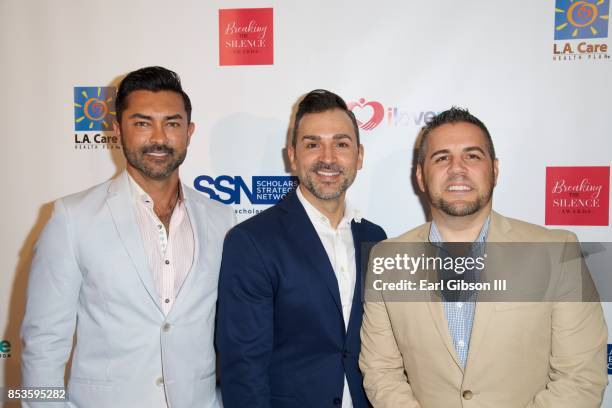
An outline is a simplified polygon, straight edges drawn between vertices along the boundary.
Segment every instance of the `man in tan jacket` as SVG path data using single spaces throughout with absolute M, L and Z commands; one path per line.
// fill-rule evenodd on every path
M 373 291 L 372 281 L 365 283 L 366 301 L 361 335 L 362 343 L 360 367 L 364 375 L 364 385 L 368 398 L 375 408 L 524 408 L 599 408 L 607 381 L 605 358 L 607 330 L 596 291 L 592 285 L 583 285 L 579 299 L 549 298 L 544 301 L 520 302 L 517 293 L 508 301 L 483 301 L 472 292 L 463 292 L 464 298 L 446 298 L 436 291 L 437 301 L 415 301 L 383 291 L 376 298 L 368 297 L 367 290 Z M 490 135 L 484 124 L 466 110 L 453 108 L 438 115 L 421 132 L 416 172 L 417 182 L 430 207 L 432 221 L 374 248 L 370 261 L 385 251 L 384 245 L 410 245 L 414 243 L 440 244 L 460 242 L 485 244 L 488 251 L 498 243 L 515 243 L 520 248 L 530 248 L 536 244 L 523 245 L 519 243 L 555 243 L 556 247 L 576 245 L 576 236 L 568 231 L 551 230 L 502 216 L 492 211 L 492 195 L 498 174 L 498 163 Z M 525 258 L 514 253 L 503 260 L 503 264 L 515 263 L 517 276 L 532 266 Z M 563 285 L 552 269 L 552 275 L 543 279 L 557 289 Z M 380 289 L 380 280 L 373 288 Z

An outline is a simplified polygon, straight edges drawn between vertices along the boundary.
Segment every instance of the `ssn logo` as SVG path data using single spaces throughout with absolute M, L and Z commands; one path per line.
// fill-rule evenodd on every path
M 199 191 L 207 195 L 211 198 L 224 204 L 241 204 L 242 192 L 251 204 L 258 205 L 270 205 L 278 203 L 281 200 L 298 185 L 298 181 L 296 177 L 286 176 L 255 176 L 251 177 L 251 184 L 249 187 L 241 176 L 236 176 L 222 175 L 215 178 L 208 175 L 201 175 L 194 179 L 194 188 Z

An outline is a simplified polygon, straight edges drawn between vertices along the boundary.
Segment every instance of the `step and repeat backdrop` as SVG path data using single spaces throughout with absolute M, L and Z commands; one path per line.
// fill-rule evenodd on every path
M 51 213 L 53 200 L 111 178 L 124 168 L 123 156 L 112 126 L 116 85 L 127 72 L 144 66 L 161 65 L 178 72 L 192 101 L 196 129 L 181 175 L 183 181 L 207 196 L 234 208 L 239 221 L 255 215 L 281 199 L 295 185 L 287 170 L 284 147 L 295 105 L 301 95 L 315 88 L 326 88 L 344 97 L 359 120 L 366 159 L 348 198 L 366 217 L 382 225 L 391 237 L 425 222 L 425 214 L 413 183 L 413 150 L 417 133 L 435 114 L 454 105 L 467 108 L 489 126 L 500 161 L 500 174 L 493 207 L 504 215 L 542 225 L 574 231 L 583 242 L 612 242 L 610 222 L 610 165 L 612 161 L 612 42 L 609 35 L 610 0 L 428 1 L 257 1 L 145 0 L 90 2 L 74 0 L 0 0 L 0 62 L 2 138 L 2 242 L 0 253 L 0 386 L 18 386 L 21 344 L 18 333 L 24 309 L 27 277 L 35 242 Z M 608 346 L 607 363 L 612 375 L 612 345 Z M 612 324 L 612 304 L 604 304 L 608 321 Z M 612 407 L 612 391 L 608 392 L 603 406 Z

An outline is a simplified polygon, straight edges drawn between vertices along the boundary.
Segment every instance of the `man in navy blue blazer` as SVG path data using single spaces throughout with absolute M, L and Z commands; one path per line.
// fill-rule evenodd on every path
M 387 238 L 382 228 L 364 219 L 345 200 L 345 194 L 362 165 L 364 150 L 360 143 L 357 122 L 342 98 L 326 90 L 315 90 L 306 95 L 298 105 L 291 143 L 286 148 L 292 169 L 300 182 L 299 187 L 278 204 L 233 228 L 227 236 L 224 244 L 219 285 L 217 340 L 220 362 L 221 389 L 225 408 L 368 407 L 358 363 L 362 314 L 362 261 L 367 259 L 365 243 L 373 243 Z

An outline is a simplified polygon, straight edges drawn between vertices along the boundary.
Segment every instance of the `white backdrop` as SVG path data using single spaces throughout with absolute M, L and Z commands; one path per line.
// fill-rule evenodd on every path
M 466 107 L 485 122 L 492 135 L 500 160 L 500 177 L 493 206 L 504 215 L 544 225 L 546 166 L 611 166 L 612 148 L 610 129 L 612 86 L 611 59 L 604 54 L 588 59 L 563 61 L 553 60 L 553 46 L 571 43 L 574 48 L 581 40 L 555 41 L 555 1 L 525 0 L 510 2 L 479 0 L 464 2 L 450 0 L 414 1 L 254 1 L 148 0 L 85 2 L 77 0 L 0 0 L 0 76 L 2 83 L 0 107 L 4 153 L 0 162 L 4 193 L 1 205 L 3 237 L 0 255 L 0 339 L 11 342 L 11 356 L 0 359 L 0 382 L 6 386 L 17 386 L 20 349 L 18 331 L 23 311 L 26 281 L 33 245 L 49 215 L 52 200 L 108 179 L 123 168 L 120 150 L 75 148 L 75 133 L 74 86 L 113 86 L 127 72 L 148 65 L 162 65 L 178 72 L 193 102 L 196 130 L 181 176 L 188 185 L 200 176 L 241 176 L 250 188 L 252 176 L 287 176 L 282 153 L 293 106 L 300 95 L 314 88 L 328 88 L 351 102 L 380 102 L 386 111 L 396 107 L 398 115 L 361 134 L 365 150 L 364 166 L 348 197 L 370 219 L 382 225 L 391 237 L 425 222 L 423 211 L 411 183 L 412 149 L 425 112 L 438 112 L 454 105 Z M 269 7 L 274 9 L 274 65 L 219 66 L 219 8 Z M 577 233 L 581 241 L 612 241 L 612 228 L 608 226 L 562 226 Z M 250 204 L 243 193 L 237 210 L 261 210 L 267 206 Z M 365 123 L 373 110 L 367 106 L 354 112 Z M 582 40 L 594 44 L 608 43 L 608 37 Z M 606 304 L 607 319 L 612 323 L 612 307 Z M 608 14 L 609 0 L 598 8 Z M 611 394 L 603 405 L 612 408 Z

